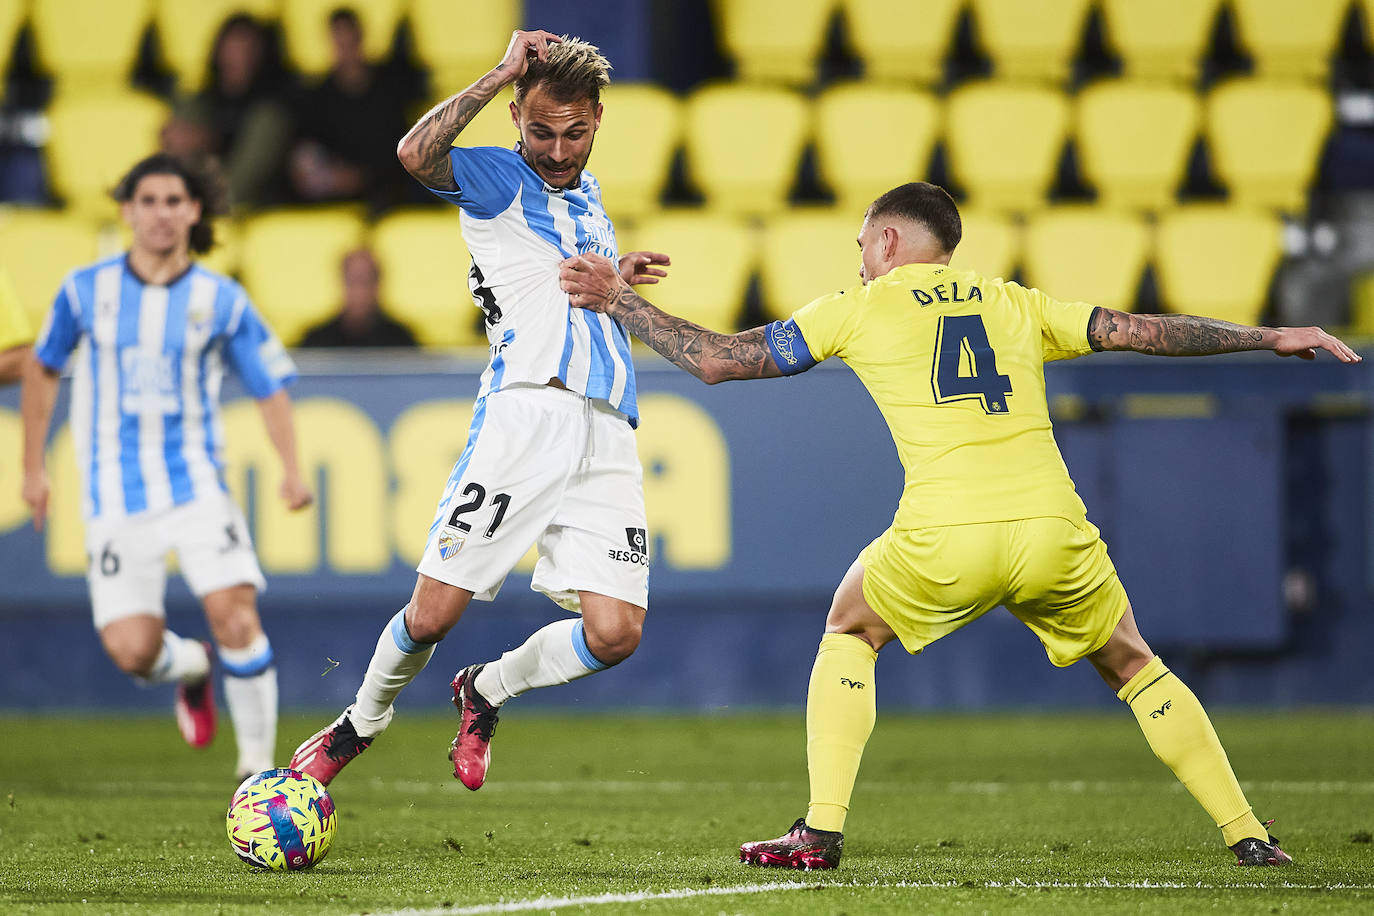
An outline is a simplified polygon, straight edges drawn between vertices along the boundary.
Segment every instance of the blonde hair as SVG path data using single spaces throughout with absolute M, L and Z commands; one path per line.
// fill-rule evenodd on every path
M 520 104 L 528 90 L 542 85 L 552 98 L 560 102 L 566 102 L 590 99 L 593 105 L 599 104 L 601 89 L 610 84 L 609 72 L 611 65 L 595 46 L 579 38 L 563 35 L 560 42 L 549 44 L 548 60 L 531 59 L 525 72 L 514 84 L 515 101 Z

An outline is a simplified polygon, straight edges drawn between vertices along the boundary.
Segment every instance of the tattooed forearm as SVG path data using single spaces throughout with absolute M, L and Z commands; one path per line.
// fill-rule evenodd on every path
M 418 121 L 398 144 L 398 156 L 409 173 L 428 187 L 444 190 L 457 189 L 448 153 L 456 137 L 506 83 L 498 70 L 493 70 L 463 91 L 440 103 Z
M 1130 350 L 1153 355 L 1184 356 L 1210 355 L 1260 349 L 1273 349 L 1273 338 L 1275 333 L 1272 329 L 1243 326 L 1220 320 L 1188 315 L 1136 315 L 1103 308 L 1095 309 L 1089 324 L 1089 340 L 1094 350 Z
M 629 288 L 609 292 L 606 311 L 621 322 L 627 330 L 671 362 L 709 384 L 730 380 L 777 377 L 781 374 L 768 348 L 762 327 L 734 334 L 723 334 L 663 312 Z

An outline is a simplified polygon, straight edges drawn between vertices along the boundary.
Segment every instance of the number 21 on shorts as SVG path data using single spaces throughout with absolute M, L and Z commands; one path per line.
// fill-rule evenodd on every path
M 1008 410 L 1007 397 L 1013 392 L 1009 377 L 998 372 L 995 357 L 981 315 L 951 315 L 939 317 L 932 380 L 935 402 L 942 403 L 973 399 L 979 400 L 985 412 L 992 414 L 1006 414 Z

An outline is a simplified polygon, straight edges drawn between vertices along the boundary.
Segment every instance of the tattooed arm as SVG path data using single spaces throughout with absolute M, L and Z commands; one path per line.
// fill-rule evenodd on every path
M 637 294 L 626 282 L 609 260 L 595 255 L 584 255 L 565 260 L 560 267 L 560 283 L 573 305 L 604 313 L 620 321 L 627 330 L 671 362 L 710 385 L 731 380 L 778 377 L 782 375 L 767 345 L 764 328 L 760 327 L 734 334 L 719 333 L 664 312 Z
M 1318 349 L 1326 350 L 1343 362 L 1353 363 L 1362 360 L 1346 344 L 1319 328 L 1281 328 L 1251 327 L 1199 316 L 1166 314 L 1156 315 L 1137 315 L 1100 307 L 1093 310 L 1088 326 L 1088 337 L 1093 350 L 1129 350 L 1152 355 L 1179 356 L 1201 356 L 1252 350 L 1273 350 L 1277 355 L 1314 359 Z
M 547 59 L 548 43 L 562 40 L 557 36 L 541 30 L 515 32 L 501 63 L 466 89 L 440 103 L 423 116 L 398 143 L 397 155 L 407 172 L 428 187 L 438 190 L 457 191 L 448 154 L 454 140 L 480 110 L 503 88 L 516 80 L 525 72 L 530 54 L 535 54 L 542 60 Z

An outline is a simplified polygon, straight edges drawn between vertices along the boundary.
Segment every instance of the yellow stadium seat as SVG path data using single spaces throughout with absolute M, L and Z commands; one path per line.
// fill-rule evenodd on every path
M 1190 82 L 1197 77 L 1199 62 L 1205 54 L 1223 0 L 1100 0 L 1106 39 L 1109 45 L 1122 59 L 1126 77 L 1141 79 L 1169 79 Z
M 380 61 L 388 55 L 403 9 L 402 0 L 281 0 L 280 21 L 284 35 L 286 56 L 293 67 L 308 76 L 320 76 L 328 71 L 333 61 L 333 51 L 329 31 L 329 18 L 334 11 L 341 8 L 351 9 L 357 16 L 362 29 L 364 54 L 371 61 Z
M 957 183 L 968 192 L 972 206 L 1025 211 L 1040 206 L 1051 187 L 1067 133 L 1070 107 L 1064 94 L 1052 88 L 995 81 L 965 84 L 950 94 L 946 105 L 945 140 L 951 171 Z
M 56 85 L 61 92 L 82 91 L 123 85 L 127 82 L 138 55 L 142 38 L 151 17 L 151 0 L 103 0 L 93 3 L 88 0 L 39 0 L 31 5 L 29 19 L 36 51 L 42 66 L 56 77 Z
M 865 77 L 870 80 L 909 82 L 930 86 L 941 82 L 944 75 L 944 62 L 965 0 L 926 0 L 920 3 L 893 3 L 889 0 L 841 0 L 850 45 L 863 63 Z
M 1063 83 L 1070 74 L 1070 63 L 1077 52 L 1092 0 L 970 0 L 980 44 L 993 61 L 993 73 L 998 78 L 1044 80 Z
M 589 168 L 601 185 L 604 204 L 613 219 L 632 219 L 658 208 L 660 197 L 669 177 L 673 155 L 681 139 L 682 127 L 681 101 L 671 93 L 651 84 L 613 84 L 602 93 L 603 118 L 595 140 Z
M 414 48 L 419 60 L 431 71 L 433 88 L 445 97 L 461 91 L 499 63 L 513 31 L 521 27 L 521 0 L 465 0 L 461 4 L 450 0 L 408 0 L 408 18 Z
M 951 267 L 976 271 L 986 277 L 1008 279 L 1012 277 L 1020 257 L 1021 240 L 1018 227 L 1003 214 L 971 208 L 961 208 L 962 238 L 950 261 Z
M 623 254 L 635 250 L 649 250 L 667 254 L 673 261 L 658 284 L 640 286 L 639 291 L 647 298 L 670 313 L 693 321 L 709 329 L 730 332 L 736 330 L 750 279 L 757 261 L 756 240 L 753 231 L 740 219 L 712 212 L 690 209 L 663 210 L 639 222 L 619 238 L 619 251 Z
M 733 213 L 768 214 L 782 209 L 794 180 L 810 130 L 810 108 L 800 94 L 779 88 L 719 84 L 698 89 L 687 100 L 684 140 L 689 169 L 696 184 L 710 205 Z
M 64 277 L 70 271 L 94 261 L 99 255 L 99 229 L 93 220 L 55 209 L 0 208 L 0 259 L 9 275 L 15 291 L 35 330 L 42 326 Z
M 775 82 L 793 86 L 808 85 L 816 80 L 816 64 L 824 45 L 827 28 L 839 0 L 715 0 L 713 5 L 720 43 L 736 65 L 737 78 L 745 81 Z
M 1132 80 L 1102 81 L 1081 91 L 1076 98 L 1076 146 L 1079 166 L 1088 183 L 1097 189 L 1101 204 L 1158 210 L 1173 204 L 1175 193 L 1183 181 L 1200 126 L 1201 106 L 1195 93 L 1181 86 Z
M 1323 81 L 1329 73 L 1329 61 L 1336 51 L 1341 27 L 1350 4 L 1349 0 L 1302 0 L 1301 4 L 1290 0 L 1230 0 L 1239 41 L 1254 58 L 1258 75 L 1274 78 L 1306 78 Z
M 1182 207 L 1160 218 L 1156 233 L 1154 260 L 1162 303 L 1170 311 L 1200 315 L 1245 324 L 1256 324 L 1265 308 L 1272 277 L 1282 254 L 1280 218 L 1263 210 L 1227 205 L 1202 204 Z
M 289 209 L 266 212 L 246 219 L 241 226 L 240 278 L 261 314 L 285 344 L 294 346 L 309 327 L 331 317 L 342 303 L 341 258 L 364 241 L 365 231 L 364 220 L 356 210 L 343 208 Z
M 861 211 L 879 195 L 895 186 L 924 177 L 940 127 L 940 107 L 933 95 L 904 87 L 866 83 L 843 84 L 827 90 L 817 99 L 815 107 L 815 140 L 820 175 L 836 193 L 839 207 Z
M 1352 336 L 1367 337 L 1374 335 L 1374 272 L 1359 272 L 1351 279 L 1349 290 L 1350 306 L 1349 323 L 1345 333 Z
M 203 88 L 208 76 L 214 42 L 223 23 L 235 14 L 245 13 L 263 20 L 275 19 L 281 0 L 156 0 L 154 19 L 162 56 L 169 69 L 176 77 L 178 89 L 183 92 L 193 92 Z
M 858 285 L 861 260 L 857 239 L 864 214 L 828 208 L 799 208 L 772 217 L 765 226 L 761 248 L 760 285 L 765 312 L 772 318 L 785 318 L 816 298 Z
M 1060 300 L 1085 302 L 1117 310 L 1132 311 L 1150 249 L 1150 234 L 1142 217 L 1126 212 L 1097 207 L 1056 207 L 1037 213 L 1028 220 L 1024 234 L 1023 274 L 1027 283 Z
M 513 88 L 508 86 L 502 90 L 474 116 L 470 122 L 455 139 L 453 145 L 460 147 L 495 146 L 510 149 L 520 140 L 520 135 L 511 118 L 510 105 L 514 97 Z
M 0 74 L 8 73 L 11 57 L 18 34 L 24 23 L 27 13 L 27 0 L 0 0 Z M 4 90 L 0 88 L 0 98 L 3 98 Z
M 1270 81 L 1259 78 L 1241 78 L 1220 85 L 1207 96 L 1205 131 L 1213 170 L 1235 202 L 1262 205 L 1298 214 L 1306 209 L 1307 190 L 1315 178 L 1320 156 L 1333 119 L 1332 103 L 1325 89 L 1303 83 Z
M 169 107 L 154 96 L 130 90 L 110 89 L 102 92 L 86 94 L 63 93 L 53 100 L 48 110 L 49 134 L 44 151 L 51 189 L 69 205 L 96 215 L 113 218 L 116 207 L 108 195 L 117 182 L 137 160 L 159 150 L 159 132 L 169 116 Z
M 387 312 L 410 327 L 420 344 L 433 347 L 486 346 L 486 337 L 479 329 L 480 313 L 473 303 L 468 276 L 471 259 L 462 237 L 457 208 L 421 208 L 390 212 L 374 225 L 370 243 L 380 268 L 380 298 Z

